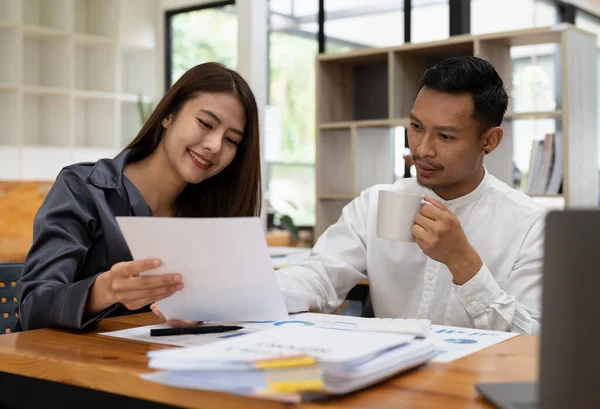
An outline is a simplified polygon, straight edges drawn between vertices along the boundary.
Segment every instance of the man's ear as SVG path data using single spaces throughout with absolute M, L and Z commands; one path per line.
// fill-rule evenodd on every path
M 170 125 L 173 115 L 171 114 L 169 114 L 167 117 L 162 120 L 161 125 L 164 127 L 162 128 L 166 128 Z
M 503 137 L 504 133 L 502 128 L 498 126 L 499 127 L 494 127 L 486 131 L 482 137 L 483 144 L 482 145 L 482 150 L 484 154 L 488 154 L 495 150 L 500 143 Z

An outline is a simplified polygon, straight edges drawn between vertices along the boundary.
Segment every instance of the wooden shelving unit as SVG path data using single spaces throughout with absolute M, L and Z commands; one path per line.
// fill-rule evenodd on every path
M 498 178 L 512 185 L 513 138 L 521 137 L 513 133 L 513 122 L 518 121 L 544 119 L 556 120 L 556 130 L 562 132 L 563 144 L 563 195 L 540 198 L 556 200 L 561 198 L 566 207 L 596 206 L 598 198 L 596 99 L 596 37 L 567 23 L 551 27 L 474 36 L 470 35 L 452 37 L 448 40 L 378 49 L 361 50 L 338 54 L 326 54 L 317 56 L 317 138 L 316 149 L 317 237 L 339 218 L 342 208 L 367 187 L 380 183 L 394 183 L 394 150 L 393 129 L 398 126 L 407 127 L 409 123 L 408 117 L 418 90 L 421 76 L 426 69 L 444 58 L 462 55 L 478 55 L 493 64 L 505 82 L 507 89 L 512 89 L 512 72 L 511 47 L 541 44 L 555 44 L 560 57 L 560 68 L 561 97 L 555 110 L 534 112 L 514 112 L 510 105 L 503 124 L 505 136 L 499 148 L 485 160 L 487 169 Z
M 113 156 L 135 137 L 142 125 L 135 106 L 140 94 L 145 102 L 153 102 L 157 96 L 156 14 L 159 6 L 158 0 L 0 0 L 0 116 L 3 126 L 0 132 L 0 180 L 53 180 L 63 166 L 80 161 L 90 161 Z M 1 159 L 11 157 L 10 161 Z

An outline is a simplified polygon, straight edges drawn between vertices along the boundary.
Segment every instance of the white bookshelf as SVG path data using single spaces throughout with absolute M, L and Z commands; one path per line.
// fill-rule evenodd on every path
M 141 126 L 136 104 L 139 95 L 146 102 L 153 102 L 157 99 L 156 78 L 157 55 L 156 47 L 158 0 L 0 0 L 0 120 L 3 125 L 0 129 L 0 180 L 53 180 L 62 167 L 72 163 L 114 156 L 135 137 Z

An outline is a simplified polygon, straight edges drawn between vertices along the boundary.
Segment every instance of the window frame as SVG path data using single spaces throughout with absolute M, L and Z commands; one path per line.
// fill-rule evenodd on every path
M 164 20 L 165 34 L 164 40 L 165 50 L 165 75 L 164 79 L 165 89 L 166 93 L 172 85 L 173 57 L 172 19 L 179 14 L 181 14 L 210 9 L 214 8 L 218 8 L 230 5 L 235 5 L 236 1 L 234 0 L 221 0 L 208 3 L 174 9 L 166 10 L 164 15 L 165 21 Z

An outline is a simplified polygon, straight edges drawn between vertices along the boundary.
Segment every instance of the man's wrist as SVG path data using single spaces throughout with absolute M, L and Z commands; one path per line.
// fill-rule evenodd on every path
M 453 282 L 457 285 L 463 285 L 473 278 L 480 270 L 483 266 L 483 262 L 475 250 L 471 247 L 466 251 L 460 254 L 450 263 L 447 266 L 453 276 Z

